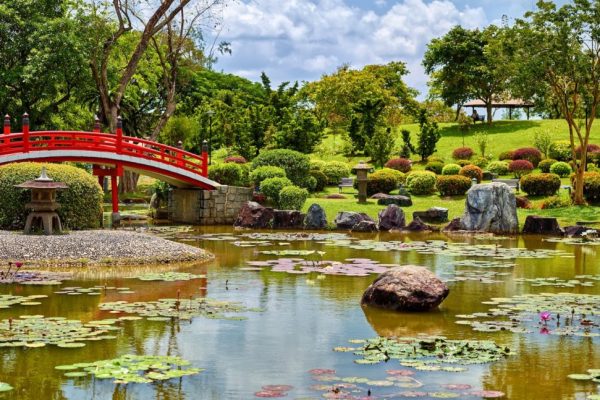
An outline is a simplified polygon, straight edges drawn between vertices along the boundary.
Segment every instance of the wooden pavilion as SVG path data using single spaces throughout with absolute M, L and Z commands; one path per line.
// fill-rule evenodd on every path
M 506 100 L 493 100 L 491 107 L 494 108 L 503 108 L 509 110 L 509 118 L 512 119 L 512 111 L 515 109 L 524 109 L 527 116 L 527 120 L 531 119 L 530 118 L 530 109 L 535 106 L 533 103 L 519 99 L 510 99 Z M 468 108 L 470 107 L 472 112 L 477 108 L 487 108 L 486 104 L 481 100 L 477 99 L 469 102 L 463 105 L 463 107 Z

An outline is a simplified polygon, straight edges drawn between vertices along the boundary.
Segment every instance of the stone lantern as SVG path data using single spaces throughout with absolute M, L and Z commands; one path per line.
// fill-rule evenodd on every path
M 367 178 L 368 172 L 373 168 L 367 164 L 362 161 L 360 161 L 358 165 L 356 165 L 353 169 L 356 173 L 357 177 L 358 189 L 358 203 L 367 203 Z
M 60 204 L 56 202 L 56 192 L 60 189 L 65 189 L 69 186 L 62 182 L 55 182 L 47 176 L 45 167 L 43 167 L 39 178 L 14 186 L 16 187 L 31 190 L 31 201 L 25 205 L 25 208 L 31 210 L 26 221 L 24 233 L 28 234 L 35 228 L 43 228 L 45 234 L 50 235 L 55 231 L 59 234 L 62 230 L 61 222 L 56 210 L 60 209 Z

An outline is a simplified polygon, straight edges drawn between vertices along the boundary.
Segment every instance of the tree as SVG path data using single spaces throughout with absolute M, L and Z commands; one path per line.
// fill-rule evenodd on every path
M 376 167 L 381 168 L 389 160 L 393 150 L 395 142 L 395 138 L 392 134 L 391 128 L 387 127 L 385 130 L 380 128 L 376 130 L 373 136 L 369 138 L 366 148 L 367 152 L 371 158 L 372 162 Z
M 587 162 L 587 150 L 592 126 L 599 111 L 600 95 L 600 17 L 600 0 L 575 0 L 571 3 L 558 8 L 553 2 L 540 0 L 537 4 L 537 10 L 526 13 L 525 19 L 517 21 L 517 30 L 519 42 L 518 62 L 520 66 L 519 72 L 521 78 L 542 83 L 532 85 L 530 90 L 540 92 L 547 96 L 550 92 L 557 100 L 563 117 L 568 124 L 572 159 L 575 172 L 575 185 L 572 202 L 577 205 L 585 204 L 583 192 L 584 174 Z M 578 155 L 576 151 L 577 147 L 582 148 Z
M 401 156 L 400 157 L 408 159 L 410 158 L 411 154 L 416 152 L 416 150 L 412 144 L 411 141 L 411 135 L 410 131 L 409 131 L 405 129 L 401 130 L 402 139 L 403 143 L 399 154 Z
M 385 104 L 383 100 L 378 98 L 366 98 L 359 101 L 353 110 L 356 113 L 353 117 L 353 122 L 351 122 L 350 137 L 352 141 L 354 151 L 364 151 L 367 141 L 375 135 L 376 129 L 379 124 L 381 114 L 384 112 Z
M 431 155 L 435 152 L 437 143 L 441 137 L 439 130 L 438 125 L 435 121 L 432 121 L 428 115 L 426 110 L 422 109 L 419 113 L 418 120 L 420 128 L 417 145 L 416 153 L 420 155 L 422 161 L 426 160 Z
M 431 91 L 442 99 L 449 106 L 458 105 L 458 113 L 463 104 L 472 99 L 481 99 L 487 107 L 487 122 L 492 123 L 492 103 L 506 95 L 509 85 L 509 79 L 512 74 L 512 64 L 511 60 L 513 48 L 510 32 L 506 27 L 500 28 L 493 25 L 482 30 L 469 30 L 457 25 L 441 38 L 434 39 L 428 44 L 423 63 L 425 70 L 430 76 Z

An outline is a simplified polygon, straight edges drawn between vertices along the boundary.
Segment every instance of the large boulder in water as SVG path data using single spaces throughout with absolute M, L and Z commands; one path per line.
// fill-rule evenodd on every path
M 347 211 L 343 211 L 338 213 L 334 221 L 338 229 L 344 229 L 351 230 L 361 222 L 364 221 L 375 222 L 367 214 Z
M 234 227 L 250 228 L 257 229 L 270 227 L 274 216 L 273 209 L 264 207 L 258 203 L 250 201 L 245 203 L 240 211 L 234 224 Z
M 564 233 L 560 227 L 556 218 L 550 217 L 533 216 L 529 215 L 526 219 L 522 232 L 524 234 L 538 234 L 545 235 L 562 236 Z
M 437 307 L 449 295 L 449 288 L 433 273 L 424 267 L 409 265 L 390 269 L 382 274 L 367 288 L 362 297 L 361 304 L 397 311 L 428 311 Z
M 317 204 L 312 204 L 309 208 L 304 221 L 304 225 L 306 229 L 323 229 L 327 228 L 328 224 L 326 214 L 322 207 Z
M 405 227 L 406 222 L 404 213 L 402 209 L 398 206 L 393 204 L 387 206 L 387 208 L 383 210 L 378 213 L 379 221 L 379 229 L 382 231 L 399 230 Z
M 475 185 L 468 190 L 464 214 L 461 220 L 461 224 L 464 230 L 471 231 L 488 232 L 500 234 L 514 234 L 518 233 L 518 222 L 516 208 L 516 198 L 510 187 L 503 183 L 496 182 L 488 184 L 481 184 Z

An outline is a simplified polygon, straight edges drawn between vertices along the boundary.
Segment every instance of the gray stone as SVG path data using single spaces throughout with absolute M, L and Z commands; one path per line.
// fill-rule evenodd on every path
M 274 214 L 273 209 L 264 207 L 258 203 L 249 201 L 245 203 L 245 204 L 240 211 L 234 223 L 234 227 L 253 228 L 257 229 L 270 227 Z
M 374 232 L 378 231 L 378 229 L 377 224 L 373 221 L 364 220 L 362 221 L 361 221 L 352 228 L 352 232 Z
M 379 228 L 381 231 L 398 230 L 404 228 L 406 223 L 405 216 L 403 210 L 395 204 L 387 205 L 387 208 L 379 212 L 378 216 L 379 218 Z
M 413 219 L 418 218 L 425 222 L 430 223 L 443 223 L 448 221 L 448 209 L 440 207 L 433 207 L 425 211 L 417 211 L 413 212 Z
M 453 232 L 462 231 L 463 229 L 460 218 L 454 218 L 447 226 L 443 228 L 444 233 L 445 232 Z
M 594 229 L 579 225 L 574 225 L 576 226 L 568 226 L 564 228 L 564 232 L 565 236 L 570 237 L 580 238 L 584 232 Z
M 274 210 L 273 227 L 275 229 L 295 229 L 302 228 L 305 216 L 306 215 L 299 211 L 291 210 Z
M 564 232 L 560 227 L 556 218 L 551 217 L 547 217 L 533 216 L 529 215 L 526 219 L 522 232 L 524 234 L 538 234 L 545 235 L 562 236 Z
M 388 198 L 390 195 L 383 193 L 377 193 L 370 197 L 370 199 L 378 200 L 381 199 Z
M 412 222 L 403 229 L 404 231 L 415 232 L 423 232 L 439 230 L 435 228 L 424 223 L 420 218 L 416 217 L 417 218 L 414 218 Z
M 449 288 L 434 274 L 426 268 L 412 265 L 409 265 L 390 269 L 382 274 L 367 288 L 362 297 L 361 304 L 397 311 L 411 311 L 420 312 L 435 309 L 449 295 Z
M 350 230 L 363 221 L 369 221 L 374 222 L 369 216 L 363 213 L 351 212 L 341 211 L 343 212 L 339 212 L 334 221 L 338 229 L 345 229 Z
M 304 221 L 304 225 L 306 229 L 323 229 L 327 228 L 328 224 L 327 218 L 325 212 L 322 207 L 317 204 L 312 204 L 309 208 Z
M 514 234 L 518 233 L 518 222 L 516 210 L 516 201 L 514 193 L 508 185 L 498 182 L 494 182 L 489 184 L 478 184 L 471 187 L 467 193 L 467 197 L 465 207 L 465 211 L 461 221 L 462 226 L 464 230 L 471 231 L 488 232 L 500 234 Z
M 378 205 L 388 205 L 393 204 L 397 205 L 401 207 L 409 207 L 413 205 L 411 198 L 406 196 L 396 195 L 390 195 L 384 198 L 380 198 L 378 201 Z

